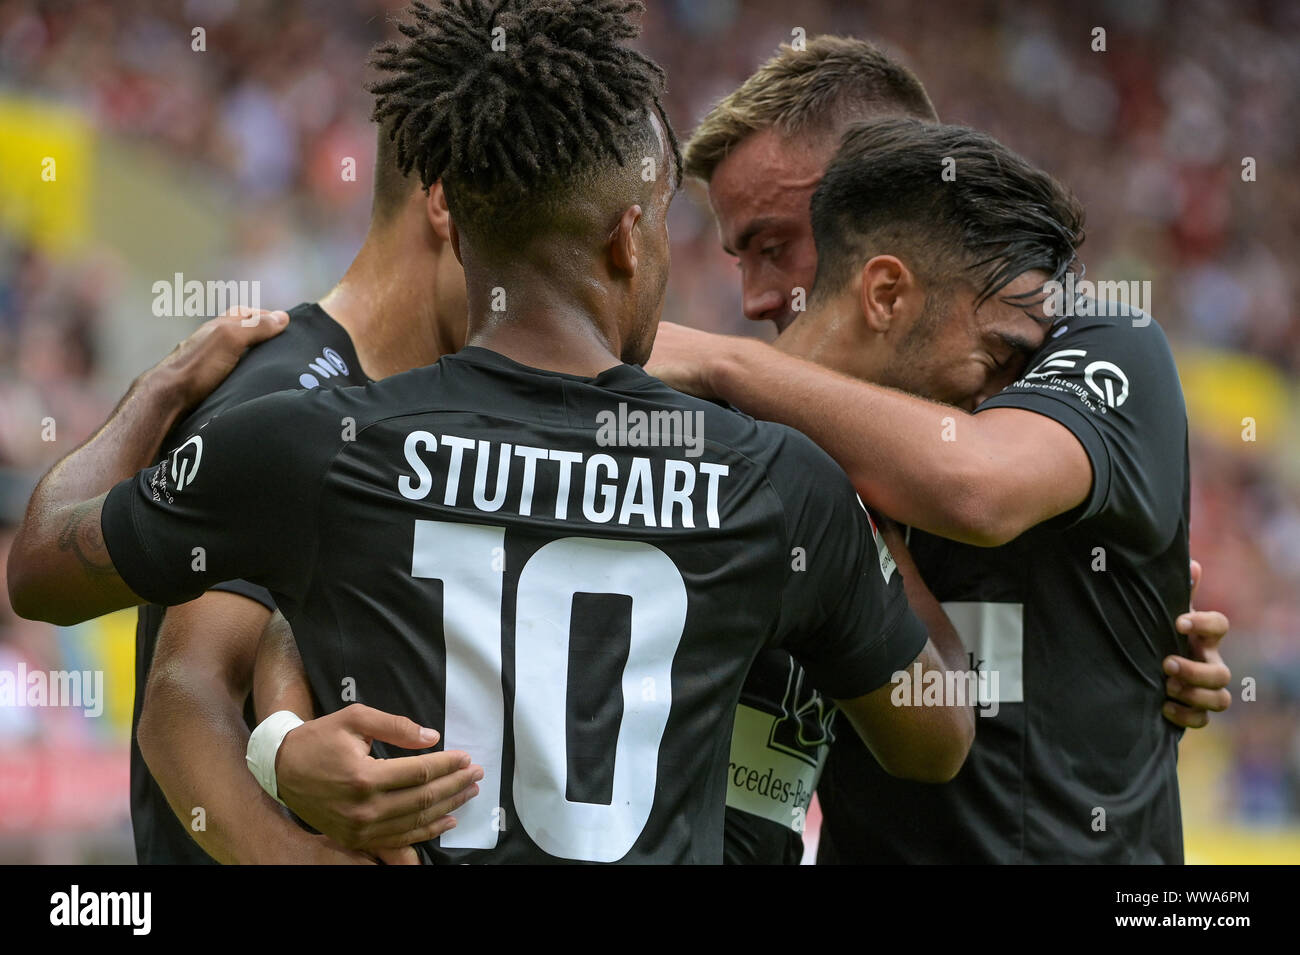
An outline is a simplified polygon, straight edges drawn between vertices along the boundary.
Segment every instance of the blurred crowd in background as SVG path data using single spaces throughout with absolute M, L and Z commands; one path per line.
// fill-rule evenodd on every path
M 1236 703 L 1205 733 L 1183 743 L 1198 792 L 1184 790 L 1189 836 L 1216 825 L 1300 825 L 1300 416 L 1295 412 L 1300 342 L 1300 6 L 1287 3 L 1174 0 L 1056 3 L 1034 0 L 649 0 L 642 46 L 664 66 L 669 78 L 668 109 L 683 139 L 709 106 L 800 30 L 868 36 L 904 58 L 923 80 L 942 118 L 987 130 L 1074 188 L 1088 210 L 1087 277 L 1151 281 L 1151 311 L 1176 344 L 1193 426 L 1192 553 L 1206 566 L 1197 604 L 1228 613 Z M 235 223 L 222 256 L 224 275 L 260 279 L 263 305 L 284 308 L 324 293 L 360 243 L 369 213 L 368 173 L 351 183 L 340 176 L 340 157 L 353 156 L 368 171 L 375 146 L 364 60 L 402 4 L 383 0 L 50 0 L 0 0 L 0 96 L 75 111 L 101 142 L 140 147 L 216 191 Z M 0 558 L 35 477 L 100 423 L 132 376 L 156 359 L 156 327 L 134 349 L 129 330 L 154 324 L 147 298 L 123 291 L 159 277 L 152 263 L 124 255 L 103 223 L 87 240 L 51 247 L 16 227 L 0 228 L 0 524 Z M 120 827 L 125 816 L 125 733 L 130 699 L 111 721 L 0 710 L 0 850 L 32 821 L 30 801 L 57 790 L 57 780 L 31 778 L 34 747 L 72 746 L 87 759 L 120 754 L 121 772 L 105 763 L 93 825 Z M 665 318 L 713 330 L 762 334 L 741 316 L 738 272 L 719 246 L 703 193 L 692 187 L 672 212 L 673 266 Z M 17 620 L 0 605 L 0 670 L 24 659 L 29 667 L 70 668 L 114 654 L 129 676 L 131 618 L 111 624 L 117 642 Z M 41 421 L 57 421 L 58 441 L 43 440 Z M 171 320 L 164 336 L 176 341 L 190 330 Z

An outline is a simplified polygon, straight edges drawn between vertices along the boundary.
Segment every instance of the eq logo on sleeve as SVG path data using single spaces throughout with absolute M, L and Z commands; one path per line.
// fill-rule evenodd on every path
M 1032 380 L 1057 376 L 1075 368 L 1077 363 L 1074 359 L 1086 356 L 1086 350 L 1080 349 L 1062 349 L 1052 353 L 1045 358 L 1033 369 L 1023 376 L 1024 380 Z
M 201 461 L 203 444 L 200 436 L 196 435 L 190 438 L 173 452 L 170 469 L 170 474 L 175 492 L 179 491 L 194 481 Z
M 1100 397 L 1104 399 L 1109 407 L 1116 408 L 1122 406 L 1129 396 L 1129 381 L 1124 371 L 1112 362 L 1101 360 L 1093 362 L 1086 367 L 1084 377 L 1085 383 Z
M 1130 382 L 1125 372 L 1115 363 L 1104 360 L 1094 360 L 1083 369 L 1083 383 L 1110 408 L 1120 408 L 1130 395 Z M 1060 379 L 1076 372 L 1080 360 L 1086 358 L 1088 353 L 1086 349 L 1061 349 L 1052 353 L 1042 360 L 1021 379 L 1025 382 L 1046 379 Z

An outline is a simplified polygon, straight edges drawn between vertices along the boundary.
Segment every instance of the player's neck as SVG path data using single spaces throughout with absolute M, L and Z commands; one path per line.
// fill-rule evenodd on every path
M 438 313 L 437 298 L 430 278 L 438 271 L 418 245 L 406 253 L 393 243 L 376 240 L 372 232 L 338 284 L 319 301 L 320 306 L 346 330 L 352 340 L 364 372 L 375 380 L 432 363 L 459 348 Z
M 622 345 L 607 291 L 597 283 L 569 286 L 530 275 L 526 266 L 508 277 L 495 272 L 492 285 L 471 280 L 467 288 L 470 320 L 465 344 L 489 349 L 530 367 L 592 378 L 621 362 Z
M 787 353 L 841 373 L 872 381 L 879 343 L 872 340 L 864 322 L 841 308 L 833 301 L 812 306 L 807 312 L 797 318 L 774 342 L 775 347 Z

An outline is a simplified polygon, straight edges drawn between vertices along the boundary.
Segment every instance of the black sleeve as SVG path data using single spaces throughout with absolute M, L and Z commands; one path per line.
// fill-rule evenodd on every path
M 174 427 L 162 444 L 164 452 L 171 452 L 217 416 L 243 403 L 278 392 L 300 387 L 299 377 L 306 364 L 303 358 L 332 350 L 343 355 L 359 371 L 350 340 L 340 328 L 338 336 L 314 306 L 300 305 L 290 311 L 292 329 L 252 347 L 222 383 Z M 246 581 L 236 580 L 215 585 L 211 589 L 239 594 L 259 603 L 272 613 L 277 609 L 269 590 Z
M 210 590 L 233 593 L 243 596 L 260 604 L 270 612 L 275 613 L 278 609 L 274 599 L 267 589 L 243 580 L 234 580 L 215 585 Z
M 136 594 L 158 604 L 173 605 L 193 599 L 206 589 L 241 578 L 274 591 L 295 594 L 305 587 L 316 545 L 315 508 L 322 476 L 342 442 L 336 418 L 324 410 L 326 396 L 318 392 L 282 393 L 247 402 L 211 420 L 155 466 L 113 487 L 104 502 L 101 522 L 107 549 L 120 576 Z
M 1113 319 L 1075 320 L 1038 355 L 1027 375 L 979 407 L 977 412 L 1000 407 L 1022 408 L 1052 418 L 1071 431 L 1083 446 L 1091 462 L 1093 477 L 1091 492 L 1083 504 L 1055 521 L 1059 527 L 1098 517 L 1125 530 L 1128 539 L 1143 549 L 1162 549 L 1180 525 L 1183 501 L 1181 492 L 1186 480 L 1187 428 L 1185 407 L 1173 357 L 1160 327 L 1151 320 Z
M 907 668 L 923 650 L 929 634 L 908 606 L 899 570 L 846 475 L 826 454 L 802 434 L 787 430 L 783 448 L 769 468 L 770 480 L 782 501 L 787 526 L 787 574 L 783 592 L 778 641 L 808 672 L 816 688 L 833 699 L 854 699 L 889 683 L 894 673 Z

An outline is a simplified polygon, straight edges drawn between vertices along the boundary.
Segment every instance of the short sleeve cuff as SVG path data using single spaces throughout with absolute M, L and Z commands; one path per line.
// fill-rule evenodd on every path
M 168 605 L 192 598 L 192 594 L 177 600 L 181 589 L 163 575 L 149 553 L 143 536 L 139 531 L 135 518 L 135 504 L 138 491 L 137 484 L 142 478 L 138 475 L 118 484 L 109 491 L 102 506 L 100 522 L 106 548 L 118 575 L 134 594 L 153 604 Z
M 1091 463 L 1093 480 L 1088 499 L 1065 516 L 1061 526 L 1067 526 L 1092 517 L 1102 510 L 1109 496 L 1111 480 L 1111 461 L 1109 451 L 1101 433 L 1087 414 L 1080 410 L 1068 399 L 1045 393 L 1017 388 L 1013 386 L 981 404 L 975 414 L 994 408 L 1016 408 L 1033 412 L 1055 420 L 1070 431 L 1082 445 Z
M 258 585 L 242 580 L 233 580 L 214 585 L 209 590 L 232 593 L 242 596 L 261 604 L 264 608 L 273 613 L 277 611 L 278 607 L 269 590 Z
M 907 607 L 882 639 L 873 641 L 848 657 L 837 658 L 832 667 L 805 666 L 814 686 L 823 694 L 833 699 L 854 699 L 872 692 L 889 683 L 897 672 L 906 670 L 922 652 L 928 639 L 928 631 L 911 609 Z

